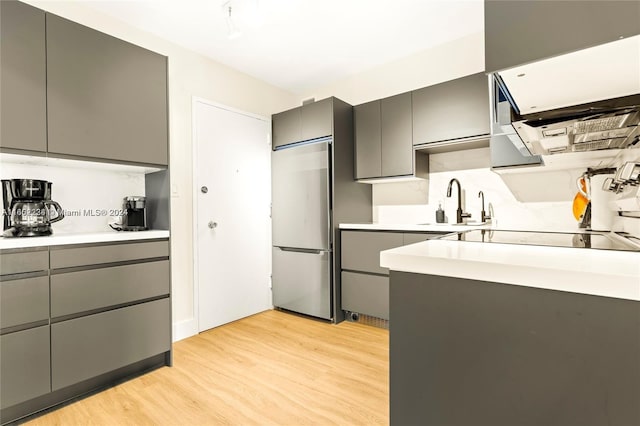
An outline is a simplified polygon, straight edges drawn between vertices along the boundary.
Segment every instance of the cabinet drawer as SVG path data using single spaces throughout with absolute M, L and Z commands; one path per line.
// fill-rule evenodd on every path
M 169 260 L 144 263 L 51 275 L 51 317 L 57 317 L 125 303 L 157 296 L 168 294 L 170 290 Z
M 45 271 L 49 269 L 49 255 L 48 250 L 45 248 L 35 251 L 24 251 L 10 253 L 4 252 L 0 253 L 0 272 L 2 275 L 6 275 L 30 272 Z
M 65 387 L 170 350 L 170 300 L 168 298 L 114 310 L 58 323 L 51 325 L 51 343 L 52 387 L 54 391 Z
M 34 322 L 49 319 L 49 276 L 40 277 L 7 281 L 0 281 L 0 328 L 5 328 Z
M 402 246 L 403 244 L 403 233 L 376 232 L 342 231 L 341 238 L 341 268 L 352 270 L 383 274 L 388 274 L 388 269 L 380 267 L 380 251 Z
M 60 248 L 51 248 L 51 268 L 54 269 L 107 263 L 136 260 L 148 258 L 166 257 L 169 256 L 169 245 L 168 241 L 155 241 L 151 242 L 147 242 L 123 244 L 105 245 L 90 247 Z
M 342 309 L 384 319 L 389 319 L 389 277 L 362 274 L 347 272 L 343 271 L 341 276 L 342 294 Z
M 49 325 L 0 336 L 0 408 L 6 408 L 50 392 L 50 342 Z

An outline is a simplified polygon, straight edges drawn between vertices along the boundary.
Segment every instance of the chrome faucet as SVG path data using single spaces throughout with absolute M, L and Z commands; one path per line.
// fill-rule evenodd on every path
M 482 207 L 481 208 L 481 222 L 484 223 L 491 219 L 491 215 L 486 213 L 485 208 L 485 202 L 484 195 L 483 191 L 479 191 L 478 197 L 482 198 L 481 199 L 481 203 Z
M 456 217 L 456 223 L 463 223 L 463 218 L 470 218 L 471 214 L 463 212 L 462 207 L 462 200 L 461 187 L 459 182 L 456 178 L 450 179 L 447 189 L 447 197 L 451 197 L 452 188 L 452 184 L 455 182 L 457 185 L 458 195 L 458 199 Z

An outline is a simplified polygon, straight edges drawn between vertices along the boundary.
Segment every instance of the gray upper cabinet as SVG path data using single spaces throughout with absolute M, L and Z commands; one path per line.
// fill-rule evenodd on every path
M 322 100 L 279 113 L 272 115 L 273 148 L 277 147 L 293 143 L 333 135 L 333 97 Z
M 0 98 L 0 147 L 33 151 L 45 152 L 47 147 L 46 130 L 46 113 L 45 12 L 17 1 L 3 0 L 0 4 L 0 89 L 2 94 Z
M 354 107 L 356 167 L 355 178 L 361 179 L 412 175 L 414 171 L 414 154 L 412 140 L 411 93 L 405 93 L 399 95 L 359 105 Z
M 482 72 L 420 89 L 413 92 L 413 108 L 413 144 L 415 145 L 488 135 L 490 131 L 490 110 L 489 89 L 487 76 Z
M 294 108 L 296 109 L 289 110 L 273 115 L 272 120 L 273 147 L 276 147 L 293 143 L 301 140 L 301 108 Z
M 308 140 L 332 135 L 333 131 L 333 98 L 328 98 L 323 100 L 301 106 L 301 140 Z
M 382 165 L 381 160 L 382 156 L 380 119 L 381 121 L 381 101 L 377 100 L 363 104 L 354 107 L 355 150 L 356 154 L 355 175 L 355 179 L 361 179 L 378 177 L 382 175 Z
M 167 106 L 167 66 L 166 57 L 54 15 L 46 14 L 47 62 L 48 151 L 52 153 L 151 164 L 166 165 L 168 161 Z
M 381 102 L 381 137 L 382 167 L 382 176 L 396 176 L 411 175 L 413 171 L 412 117 L 411 112 L 412 108 L 411 103 L 411 92 L 402 94 L 383 99 Z
M 545 1 L 533 0 L 511 1 L 485 0 L 485 71 L 492 72 L 614 41 L 620 38 L 640 34 L 640 1 Z

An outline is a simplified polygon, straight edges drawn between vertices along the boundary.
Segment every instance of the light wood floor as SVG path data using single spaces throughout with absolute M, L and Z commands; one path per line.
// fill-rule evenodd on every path
M 213 425 L 220 424 L 243 425 L 283 425 L 328 424 L 355 425 L 388 424 L 388 331 L 368 326 L 344 322 L 338 325 L 332 325 L 276 311 L 268 311 L 206 332 L 174 344 L 174 366 L 162 368 L 32 420 L 29 425 Z

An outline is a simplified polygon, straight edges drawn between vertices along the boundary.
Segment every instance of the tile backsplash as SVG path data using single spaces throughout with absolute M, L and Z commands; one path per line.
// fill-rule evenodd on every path
M 52 199 L 60 204 L 65 214 L 65 219 L 52 225 L 53 231 L 57 234 L 102 232 L 110 230 L 108 223 L 120 218 L 111 216 L 121 210 L 123 198 L 129 195 L 145 195 L 145 177 L 144 173 L 112 171 L 92 168 L 91 163 L 86 163 L 84 167 L 61 167 L 11 163 L 2 162 L 0 166 L 0 179 L 26 178 L 52 181 Z
M 501 176 L 490 170 L 489 149 L 484 148 L 472 150 L 430 155 L 430 171 L 428 180 L 403 183 L 389 183 L 375 184 L 373 188 L 373 220 L 380 223 L 435 223 L 435 212 L 441 202 L 449 223 L 454 223 L 456 219 L 457 199 L 457 189 L 454 185 L 451 198 L 445 197 L 449 179 L 456 178 L 460 182 L 463 192 L 463 210 L 472 214 L 471 221 L 480 221 L 481 199 L 477 196 L 482 190 L 485 197 L 485 210 L 489 212 L 489 204 L 493 212 L 493 222 L 498 228 L 507 229 L 564 231 L 579 230 L 578 223 L 572 215 L 572 202 L 577 190 L 576 179 L 584 170 L 565 170 L 546 173 L 523 173 Z

